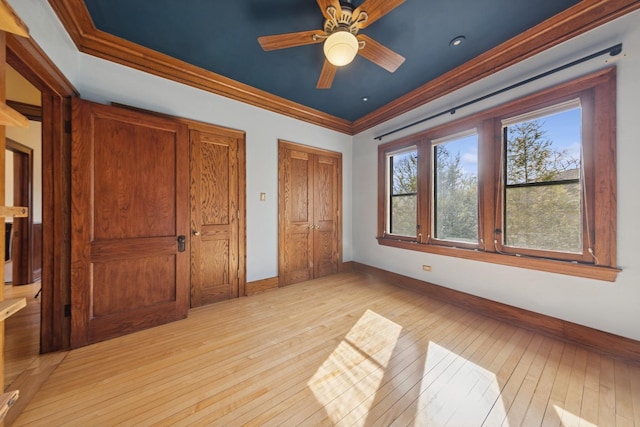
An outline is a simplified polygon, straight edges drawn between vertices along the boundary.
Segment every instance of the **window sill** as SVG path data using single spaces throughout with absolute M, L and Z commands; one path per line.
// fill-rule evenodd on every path
M 605 281 L 615 282 L 617 275 L 621 270 L 617 268 L 576 263 L 567 261 L 554 260 L 512 255 L 494 253 L 475 250 L 422 244 L 395 239 L 378 237 L 377 242 L 381 245 L 435 254 L 504 265 L 573 276 Z

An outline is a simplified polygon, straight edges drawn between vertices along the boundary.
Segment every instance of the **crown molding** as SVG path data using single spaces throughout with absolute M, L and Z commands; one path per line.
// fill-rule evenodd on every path
M 49 0 L 50 4 L 81 53 L 82 52 L 235 100 L 346 134 L 355 135 L 504 69 L 583 33 L 640 8 L 640 0 L 585 0 L 475 58 L 355 121 L 351 122 L 288 100 L 141 46 L 98 30 L 93 23 L 83 0 Z

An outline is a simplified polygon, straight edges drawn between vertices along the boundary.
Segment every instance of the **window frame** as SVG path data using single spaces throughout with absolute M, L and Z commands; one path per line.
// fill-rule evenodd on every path
M 469 116 L 379 146 L 378 215 L 378 243 L 382 245 L 518 267 L 615 282 L 619 270 L 616 265 L 616 70 L 613 66 L 534 93 Z M 500 194 L 504 194 L 500 174 L 503 163 L 502 120 L 534 111 L 580 97 L 582 110 L 582 133 L 584 182 L 581 189 L 582 205 L 586 206 L 583 224 L 583 245 L 585 249 L 581 255 L 506 247 L 495 235 L 495 229 L 501 229 L 504 215 Z M 478 134 L 478 231 L 479 241 L 477 245 L 432 239 L 432 179 L 433 175 L 432 142 L 475 127 Z M 415 239 L 402 239 L 398 236 L 385 234 L 384 225 L 385 220 L 384 199 L 385 190 L 384 173 L 384 160 L 387 153 L 414 145 L 418 148 L 418 231 Z M 586 248 L 590 241 L 593 255 Z
M 549 250 L 535 249 L 530 249 L 503 244 L 504 236 L 503 231 L 507 228 L 506 219 L 506 190 L 508 186 L 505 179 L 499 195 L 502 203 L 497 203 L 497 211 L 496 216 L 501 219 L 501 224 L 496 223 L 496 228 L 501 230 L 501 234 L 496 233 L 494 237 L 497 250 L 506 254 L 522 256 L 522 255 L 567 261 L 583 262 L 589 264 L 594 260 L 592 256 L 588 251 L 589 244 L 594 238 L 589 225 L 594 219 L 587 216 L 594 210 L 594 197 L 590 196 L 595 192 L 590 181 L 585 179 L 587 175 L 581 172 L 594 167 L 593 151 L 595 143 L 591 126 L 582 126 L 581 145 L 582 154 L 580 172 L 581 170 L 580 182 L 582 253 L 572 253 Z M 549 100 L 524 109 L 515 114 L 506 114 L 499 117 L 495 120 L 497 127 L 496 132 L 501 135 L 499 150 L 493 155 L 497 155 L 504 174 L 506 174 L 506 162 L 505 145 L 503 129 L 503 121 L 512 118 L 565 103 L 574 99 L 579 99 L 583 124 L 588 120 L 593 121 L 593 93 L 588 89 L 575 94 Z
M 424 148 L 429 151 L 429 162 L 430 167 L 428 177 L 427 175 L 429 198 L 430 201 L 429 208 L 425 213 L 429 216 L 421 218 L 428 228 L 428 243 L 431 243 L 454 248 L 481 249 L 480 199 L 479 196 L 477 205 L 478 225 L 477 242 L 475 243 L 443 239 L 435 237 L 435 214 L 436 202 L 435 197 L 436 193 L 435 189 L 436 183 L 435 174 L 436 170 L 435 147 L 445 140 L 456 140 L 460 135 L 467 134 L 477 134 L 478 142 L 478 155 L 480 151 L 480 144 L 481 134 L 479 130 L 480 123 L 473 121 L 466 120 L 453 123 L 452 126 L 444 126 L 429 135 L 427 139 L 428 147 Z M 478 185 L 477 192 L 480 193 L 479 171 L 480 167 L 480 159 L 478 165 Z
M 416 189 L 415 193 L 394 194 L 392 190 L 393 184 L 392 166 L 390 163 L 391 158 L 399 155 L 413 152 L 415 151 L 418 156 L 418 147 L 415 145 L 410 145 L 391 151 L 387 151 L 385 155 L 385 179 L 387 184 L 385 187 L 386 192 L 385 219 L 385 231 L 387 228 L 391 231 L 393 219 L 392 215 L 393 211 L 391 202 L 394 196 L 399 196 L 416 195 L 416 206 L 418 206 L 419 200 L 419 189 Z M 386 233 L 389 235 L 404 239 L 412 240 L 417 239 L 418 229 L 417 227 L 413 236 L 401 234 L 395 234 L 392 232 Z M 416 212 L 416 224 L 418 224 L 418 220 L 417 209 Z M 418 180 L 417 175 L 415 180 Z

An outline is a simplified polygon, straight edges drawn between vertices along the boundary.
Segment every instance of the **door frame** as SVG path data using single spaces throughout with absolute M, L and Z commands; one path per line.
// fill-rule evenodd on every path
M 65 315 L 65 306 L 70 303 L 70 125 L 70 101 L 72 97 L 78 97 L 79 93 L 33 39 L 6 34 L 6 62 L 40 91 L 42 95 L 42 257 L 40 351 L 46 353 L 69 348 L 70 330 L 70 317 Z
M 284 214 L 285 210 L 285 202 L 283 193 L 283 189 L 285 184 L 282 179 L 284 174 L 282 159 L 282 151 L 286 149 L 304 152 L 312 155 L 334 157 L 342 159 L 342 153 L 325 149 L 322 149 L 280 139 L 278 141 L 278 188 L 279 190 L 278 199 L 278 274 L 279 280 L 278 287 L 286 286 L 282 284 L 283 268 L 284 261 L 282 248 L 284 247 L 286 238 Z M 342 237 L 343 229 L 342 225 L 343 211 L 342 188 L 343 184 L 342 179 L 342 164 L 339 165 L 337 196 L 338 212 L 336 228 L 337 248 L 337 256 L 338 260 L 337 271 L 342 273 L 343 269 L 343 241 Z

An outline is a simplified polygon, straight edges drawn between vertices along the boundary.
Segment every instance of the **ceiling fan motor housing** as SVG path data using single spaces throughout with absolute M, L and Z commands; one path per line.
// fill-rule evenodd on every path
M 324 32 L 329 35 L 337 31 L 348 31 L 355 35 L 358 31 L 357 27 L 353 26 L 354 21 L 353 12 L 354 8 L 350 1 L 340 1 L 341 10 L 339 14 L 333 7 L 329 7 L 327 11 L 331 18 L 326 19 L 324 23 Z

